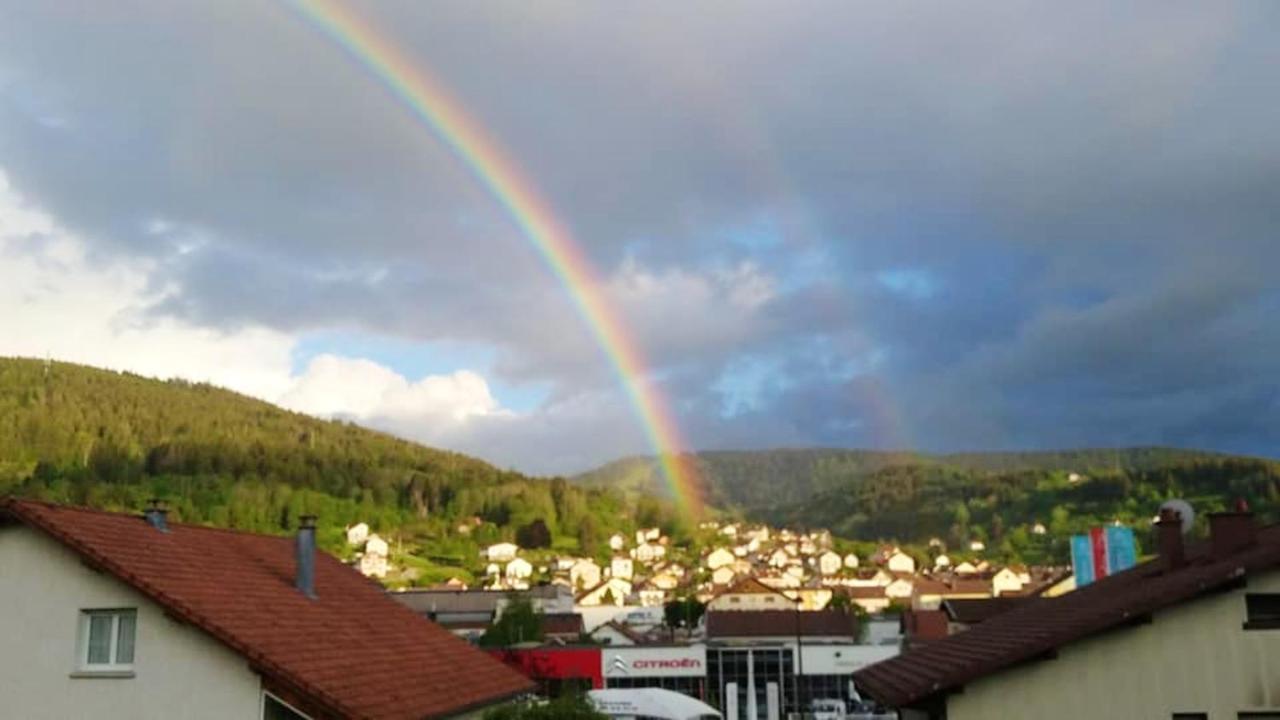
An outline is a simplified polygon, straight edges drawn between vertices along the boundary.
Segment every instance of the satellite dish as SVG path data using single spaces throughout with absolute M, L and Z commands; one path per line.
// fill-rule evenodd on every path
M 1191 504 L 1182 499 L 1171 499 L 1162 503 L 1159 508 L 1160 514 L 1167 510 L 1177 513 L 1180 517 L 1181 523 L 1181 530 L 1183 534 L 1189 533 L 1194 525 L 1195 514 Z

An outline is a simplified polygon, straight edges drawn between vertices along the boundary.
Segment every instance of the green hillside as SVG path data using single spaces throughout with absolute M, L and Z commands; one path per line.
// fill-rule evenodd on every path
M 865 541 L 887 538 L 920 546 L 935 538 L 963 554 L 974 539 L 988 545 L 987 555 L 1038 562 L 1061 561 L 1067 556 L 1066 536 L 1115 519 L 1142 529 L 1164 499 L 1183 496 L 1202 514 L 1227 507 L 1236 498 L 1245 498 L 1264 520 L 1280 520 L 1280 463 L 1271 460 L 1165 448 L 1128 448 L 1045 452 L 936 455 L 821 449 L 699 453 L 696 457 L 711 503 L 736 515 L 777 525 L 829 529 L 838 536 Z M 632 494 L 663 492 L 656 464 L 650 458 L 632 458 L 612 463 L 575 479 L 586 486 L 615 487 Z
M 166 499 L 176 520 L 268 532 L 288 532 L 300 513 L 319 514 L 323 543 L 339 550 L 342 526 L 359 521 L 368 522 L 376 531 L 394 535 L 403 551 L 444 569 L 434 575 L 465 574 L 474 569 L 479 545 L 514 537 L 520 529 L 542 519 L 558 548 L 598 554 L 609 532 L 646 524 L 678 529 L 672 512 L 655 500 L 629 505 L 616 492 L 574 486 L 561 479 L 535 479 L 456 453 L 432 449 L 347 423 L 319 420 L 209 385 L 157 380 L 59 362 L 0 358 L 0 495 L 10 493 L 118 510 L 139 510 L 151 496 Z M 455 529 L 465 520 L 474 527 L 465 535 Z

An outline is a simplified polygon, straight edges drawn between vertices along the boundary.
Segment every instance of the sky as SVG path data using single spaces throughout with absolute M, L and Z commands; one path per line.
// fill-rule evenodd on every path
M 448 91 L 537 190 L 594 268 L 598 290 L 647 359 L 643 381 L 667 400 L 686 450 L 815 446 L 965 451 L 1160 444 L 1275 456 L 1280 442 L 1280 93 L 1275 92 L 1280 3 L 752 2 L 648 3 L 342 1 Z M 521 228 L 439 137 L 287 2 L 0 2 L 0 355 L 50 357 L 150 375 L 208 381 L 321 417 L 340 417 L 530 472 L 571 473 L 653 449 L 609 359 Z

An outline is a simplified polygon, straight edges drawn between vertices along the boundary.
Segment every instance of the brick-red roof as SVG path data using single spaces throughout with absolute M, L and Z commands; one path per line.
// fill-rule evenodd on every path
M 442 717 L 503 699 L 531 688 L 528 680 L 386 596 L 381 588 L 331 556 L 317 551 L 315 574 L 316 599 L 308 599 L 295 588 L 294 539 L 171 523 L 168 533 L 157 530 L 139 516 L 67 507 L 26 500 L 0 500 L 0 511 L 44 533 L 83 557 L 88 564 L 111 574 L 141 592 L 177 618 L 199 628 L 248 660 L 253 669 L 331 716 L 385 720 L 413 720 Z
M 713 639 L 794 636 L 799 632 L 803 637 L 820 636 L 837 636 L 854 638 L 856 620 L 852 615 L 836 610 L 812 611 L 769 610 L 765 611 L 710 611 L 706 613 L 706 623 L 707 637 Z
M 1022 662 L 1044 657 L 1066 644 L 1142 619 L 1151 613 L 1241 581 L 1245 574 L 1280 566 L 1280 526 L 1259 530 L 1256 543 L 1220 559 L 1212 557 L 1206 542 L 1187 549 L 1188 564 L 1168 572 L 1161 560 L 1148 562 L 1059 597 L 1040 599 L 989 619 L 964 632 L 861 670 L 854 675 L 858 688 L 884 704 L 896 707 L 911 707 L 932 696 L 961 688 L 964 684 Z

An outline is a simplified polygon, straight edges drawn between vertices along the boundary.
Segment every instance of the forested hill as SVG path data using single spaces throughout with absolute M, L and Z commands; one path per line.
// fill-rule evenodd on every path
M 748 511 L 802 502 L 845 485 L 847 481 L 896 467 L 947 468 L 981 474 L 1006 472 L 1061 471 L 1088 474 L 1098 472 L 1146 470 L 1198 462 L 1211 462 L 1229 457 L 1209 452 L 1152 447 L 1111 449 L 1087 449 L 1062 451 L 969 453 L 944 455 L 823 448 L 700 452 L 695 457 L 711 505 Z M 629 494 L 663 494 L 669 492 L 652 457 L 634 457 L 615 461 L 576 477 L 575 481 L 588 486 L 613 487 Z
M 610 528 L 673 522 L 669 510 L 653 500 L 630 510 L 615 492 L 576 487 L 561 479 L 534 479 L 461 454 L 429 448 L 347 423 L 320 420 L 209 385 L 157 380 L 59 362 L 0 358 L 0 495 L 11 493 L 112 509 L 139 509 L 152 495 L 166 499 L 177 519 L 270 532 L 287 532 L 298 514 L 317 513 L 333 544 L 343 525 L 361 520 L 400 537 L 433 539 L 427 551 L 465 558 L 481 542 L 513 537 L 519 528 L 541 519 L 559 543 L 594 551 Z M 462 544 L 452 530 L 464 519 L 474 525 L 477 516 L 481 522 Z
M 1066 535 L 1116 520 L 1144 528 L 1162 500 L 1180 496 L 1194 503 L 1202 520 L 1207 512 L 1225 508 L 1236 498 L 1245 498 L 1264 520 L 1280 521 L 1280 462 L 1158 447 L 1030 453 L 931 455 L 820 449 L 699 453 L 697 459 L 711 503 L 751 519 L 796 527 L 827 528 L 839 536 L 867 540 L 880 538 L 919 543 L 938 537 L 954 550 L 980 540 L 998 555 L 1035 561 L 1064 559 Z M 575 479 L 585 484 L 620 488 L 629 493 L 656 492 L 663 488 L 652 459 L 634 458 L 613 463 Z

